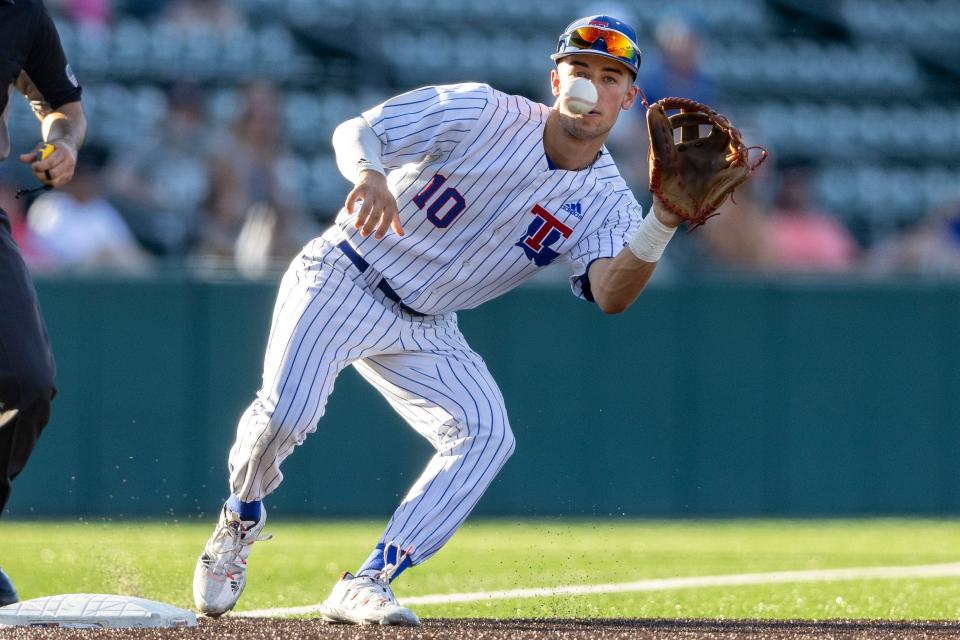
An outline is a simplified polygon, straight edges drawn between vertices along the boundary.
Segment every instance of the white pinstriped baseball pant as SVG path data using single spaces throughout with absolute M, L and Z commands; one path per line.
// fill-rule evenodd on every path
M 237 436 L 229 457 L 231 491 L 243 501 L 259 500 L 274 491 L 283 479 L 280 464 L 317 426 L 338 373 L 350 364 L 387 399 L 395 410 L 437 450 L 434 456 L 397 508 L 384 531 L 381 542 L 395 542 L 405 549 L 412 546 L 411 561 L 417 565 L 436 553 L 463 522 L 515 448 L 508 421 L 502 396 L 483 361 L 467 344 L 457 326 L 456 314 L 417 317 L 404 312 L 374 286 L 380 275 L 371 269 L 362 274 L 335 245 L 321 237 L 310 243 L 292 263 L 280 285 L 265 357 L 262 387 L 238 423 Z

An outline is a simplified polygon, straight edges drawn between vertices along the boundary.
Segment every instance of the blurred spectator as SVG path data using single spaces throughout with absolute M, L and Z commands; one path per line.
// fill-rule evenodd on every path
M 246 23 L 244 16 L 236 8 L 225 3 L 221 0 L 172 0 L 165 8 L 161 16 L 161 23 L 172 28 L 181 33 L 188 34 L 203 32 L 230 33 L 244 27 Z
M 123 4 L 123 14 L 134 16 L 140 18 L 151 18 L 161 14 L 170 3 L 170 0 L 125 0 Z
M 102 32 L 112 23 L 112 13 L 110 0 L 46 0 L 45 4 L 50 8 L 75 24 L 93 28 L 97 31 Z
M 148 259 L 118 211 L 101 194 L 99 171 L 106 165 L 107 153 L 104 148 L 88 144 L 79 154 L 73 180 L 59 189 L 45 193 L 35 200 L 28 212 L 28 226 L 53 267 L 60 269 L 91 268 L 107 268 L 127 270 L 140 270 L 147 264 Z
M 716 266 L 739 270 L 764 271 L 774 262 L 774 249 L 770 236 L 770 222 L 765 213 L 765 204 L 759 196 L 762 174 L 757 174 L 736 190 L 733 199 L 727 201 L 713 218 L 696 233 L 702 234 L 702 240 L 709 262 Z
M 172 256 L 186 256 L 197 229 L 204 216 L 211 189 L 211 173 L 209 163 L 210 129 L 200 88 L 190 85 L 180 85 L 171 89 L 168 98 L 168 109 L 156 139 L 144 145 L 131 144 L 127 152 L 114 159 L 110 171 L 114 200 L 124 213 L 134 232 L 143 244 L 158 254 Z
M 289 184 L 290 153 L 285 144 L 278 108 L 279 93 L 276 87 L 266 82 L 256 82 L 245 88 L 240 113 L 232 128 L 215 144 L 212 156 L 212 192 L 210 213 L 202 225 L 194 254 L 201 257 L 231 258 L 243 270 L 256 272 L 275 260 L 288 261 L 315 232 L 301 213 L 302 207 L 293 186 Z
M 698 16 L 671 11 L 663 15 L 657 26 L 655 36 L 657 50 L 644 58 L 640 70 L 639 83 L 650 103 L 662 98 L 677 96 L 696 100 L 714 106 L 716 95 L 714 81 L 702 70 L 700 59 L 703 43 L 705 26 Z
M 858 247 L 850 232 L 832 215 L 816 208 L 812 203 L 810 178 L 807 170 L 801 166 L 783 170 L 773 212 L 769 215 L 768 230 L 772 254 L 772 267 L 782 270 L 836 272 L 848 271 L 853 267 L 858 253 Z
M 705 261 L 712 266 L 735 270 L 768 271 L 774 263 L 774 248 L 772 244 L 769 213 L 772 208 L 777 179 L 773 162 L 764 162 L 752 173 L 747 181 L 738 187 L 732 196 L 704 226 L 695 233 L 701 243 Z M 741 132 L 747 145 L 764 140 L 766 136 L 747 121 L 743 121 Z M 759 158 L 759 152 L 755 150 L 750 153 L 750 164 L 755 163 Z
M 641 63 L 637 83 L 650 103 L 665 97 L 679 96 L 696 100 L 716 107 L 716 93 L 714 81 L 703 71 L 700 60 L 705 28 L 703 21 L 694 14 L 673 10 L 663 13 L 655 32 L 655 47 L 649 42 L 637 42 L 641 50 Z M 645 192 L 648 186 L 646 110 L 638 99 L 630 113 L 631 117 L 623 118 L 614 129 L 607 144 L 628 184 L 636 191 Z
M 943 275 L 956 276 L 960 275 L 960 201 L 955 201 L 935 209 L 921 219 L 903 234 L 881 243 L 869 252 L 866 262 L 867 271 L 881 274 L 898 273 L 910 273 L 928 275 Z

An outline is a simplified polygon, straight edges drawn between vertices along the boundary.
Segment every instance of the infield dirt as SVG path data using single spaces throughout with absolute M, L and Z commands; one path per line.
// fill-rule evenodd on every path
M 197 628 L 179 629 L 104 630 L 40 628 L 0 628 L 0 638 L 15 640 L 79 640 L 124 639 L 177 640 L 184 639 L 303 640 L 432 639 L 447 638 L 459 640 L 558 639 L 594 639 L 689 640 L 702 638 L 720 640 L 765 639 L 817 639 L 899 640 L 960 638 L 960 623 L 949 621 L 823 621 L 663 620 L 613 620 L 609 619 L 551 620 L 432 619 L 415 628 L 331 625 L 316 619 L 248 619 L 227 617 L 219 620 L 202 619 Z

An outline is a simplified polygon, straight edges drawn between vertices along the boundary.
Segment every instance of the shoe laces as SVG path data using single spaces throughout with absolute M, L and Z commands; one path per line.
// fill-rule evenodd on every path
M 369 607 L 380 609 L 389 606 L 400 606 L 390 587 L 390 580 L 399 567 L 412 551 L 412 546 L 405 551 L 397 544 L 391 541 L 384 547 L 384 568 L 375 574 L 353 577 L 343 597 L 355 607 Z M 389 562 L 389 551 L 392 546 L 396 550 L 394 563 Z
M 242 522 L 236 514 L 228 513 L 215 535 L 210 546 L 213 556 L 222 558 L 224 566 L 242 568 L 246 563 L 242 553 L 246 547 L 251 546 L 254 542 L 272 539 L 272 535 L 260 535 L 259 532 L 253 533 L 243 527 Z M 255 528 L 255 524 L 249 528 Z
M 377 609 L 398 604 L 388 583 L 380 579 L 379 574 L 375 576 L 359 576 L 354 578 L 348 589 L 346 596 L 351 605 L 358 608 L 363 607 L 371 607 Z
M 388 585 L 392 579 L 393 576 L 402 564 L 412 552 L 412 546 L 410 546 L 404 551 L 397 542 L 391 541 L 385 544 L 383 553 L 384 565 L 383 569 L 375 575 L 376 579 Z M 391 548 L 395 549 L 394 557 L 396 558 L 395 563 L 389 563 L 389 557 Z

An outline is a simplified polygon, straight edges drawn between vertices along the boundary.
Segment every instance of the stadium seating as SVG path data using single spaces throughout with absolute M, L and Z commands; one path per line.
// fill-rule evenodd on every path
M 653 51 L 653 31 L 663 12 L 660 3 L 486 0 L 474 3 L 441 0 L 231 0 L 247 17 L 247 25 L 227 32 L 199 27 L 186 33 L 124 10 L 124 2 L 115 3 L 115 23 L 107 30 L 80 27 L 58 18 L 64 46 L 85 86 L 93 138 L 117 145 L 135 129 L 141 137 L 154 136 L 167 108 L 164 88 L 185 79 L 205 87 L 209 118 L 224 124 L 236 113 L 237 88 L 251 79 L 266 78 L 278 84 L 286 136 L 296 156 L 292 170 L 316 218 L 330 218 L 340 203 L 345 185 L 330 156 L 330 135 L 336 124 L 391 94 L 425 83 L 480 80 L 539 99 L 547 99 L 546 76 L 555 35 L 570 18 L 587 11 L 620 6 L 636 24 L 643 49 Z M 952 52 L 960 40 L 960 13 L 952 0 L 843 0 L 835 5 L 784 0 L 682 0 L 670 3 L 670 12 L 695 18 L 705 29 L 704 69 L 715 79 L 723 107 L 768 145 L 776 159 L 811 164 L 823 203 L 868 232 L 867 243 L 893 224 L 905 224 L 957 190 L 960 140 L 960 101 L 945 87 L 957 84 L 949 61 L 930 60 L 929 49 L 938 42 Z M 13 109 L 10 126 L 32 136 L 30 115 L 25 109 Z

